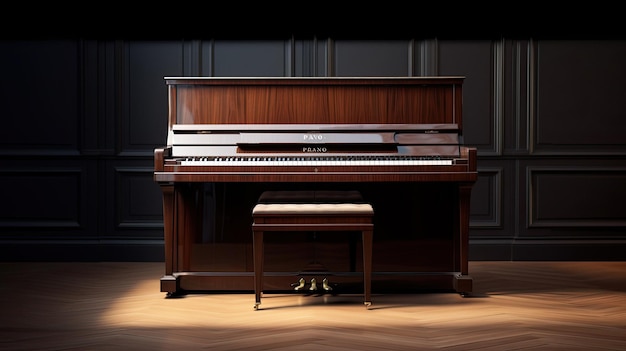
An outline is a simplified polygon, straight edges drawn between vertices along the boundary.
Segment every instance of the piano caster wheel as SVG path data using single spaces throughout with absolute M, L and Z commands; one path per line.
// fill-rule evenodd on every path
M 372 303 L 369 301 L 365 301 L 364 304 L 367 310 L 368 308 L 369 310 L 369 306 L 370 307 Z
M 259 310 L 260 309 L 259 305 L 261 304 L 259 303 L 255 303 L 254 308 L 254 310 Z

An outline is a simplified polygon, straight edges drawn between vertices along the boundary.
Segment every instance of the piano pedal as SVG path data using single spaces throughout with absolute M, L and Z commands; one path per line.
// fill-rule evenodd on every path
M 331 291 L 333 290 L 331 286 L 330 286 L 327 278 L 324 278 L 322 282 L 322 286 L 323 290 L 327 291 Z
M 298 291 L 303 289 L 305 286 L 305 279 L 301 277 L 297 283 L 292 283 L 291 286 L 294 287 L 294 290 Z
M 308 289 L 311 291 L 316 291 L 317 289 L 317 282 L 315 278 L 312 278 L 310 282 L 311 284 L 310 288 Z

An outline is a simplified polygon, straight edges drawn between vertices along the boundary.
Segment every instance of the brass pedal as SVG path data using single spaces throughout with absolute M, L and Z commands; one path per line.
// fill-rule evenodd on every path
M 317 282 L 315 278 L 312 278 L 310 282 L 311 284 L 310 288 L 308 289 L 311 291 L 316 291 L 317 289 Z
M 327 278 L 324 278 L 322 282 L 322 286 L 323 290 L 328 291 L 329 291 L 333 290 L 331 286 L 330 286 Z
M 291 284 L 291 286 L 294 286 L 294 290 L 299 291 L 297 290 L 302 290 L 305 286 L 305 280 L 304 278 L 300 278 L 298 282 L 298 283 Z

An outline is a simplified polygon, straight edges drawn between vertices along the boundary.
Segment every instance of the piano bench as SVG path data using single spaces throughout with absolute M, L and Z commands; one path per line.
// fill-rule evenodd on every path
M 364 303 L 367 309 L 371 304 L 372 247 L 373 243 L 373 221 L 374 211 L 371 204 L 363 202 L 359 192 L 330 191 L 326 192 L 274 191 L 269 191 L 262 194 L 252 211 L 252 215 L 254 278 L 255 302 L 254 309 L 259 309 L 263 287 L 264 235 L 279 232 L 355 231 L 361 232 L 363 256 Z

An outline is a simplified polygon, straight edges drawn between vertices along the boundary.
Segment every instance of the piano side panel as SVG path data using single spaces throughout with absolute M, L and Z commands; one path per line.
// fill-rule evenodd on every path
M 287 124 L 380 123 L 461 124 L 461 112 L 458 93 L 461 89 L 460 85 L 406 86 L 300 86 L 281 85 L 261 86 L 240 86 L 178 85 L 176 91 L 176 124 Z

